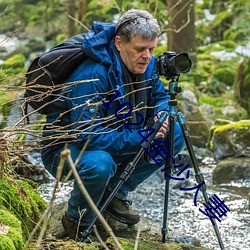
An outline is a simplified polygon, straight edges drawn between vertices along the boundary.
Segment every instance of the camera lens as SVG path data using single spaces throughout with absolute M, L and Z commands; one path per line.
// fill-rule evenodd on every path
M 177 53 L 172 51 L 169 51 L 165 52 L 157 58 L 156 65 L 157 72 L 159 75 L 163 75 L 168 79 L 178 76 L 182 73 L 187 73 L 190 69 L 192 65 L 192 62 L 190 58 L 187 53 L 185 53 L 175 54 Z
M 185 53 L 181 53 L 183 54 L 179 54 L 174 58 L 175 62 L 174 63 L 176 71 L 180 73 L 185 73 L 190 70 L 191 65 L 191 61 L 187 54 Z

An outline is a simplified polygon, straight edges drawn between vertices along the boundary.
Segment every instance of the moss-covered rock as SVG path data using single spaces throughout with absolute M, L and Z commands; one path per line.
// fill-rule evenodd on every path
M 250 120 L 244 120 L 236 122 L 231 122 L 225 125 L 214 125 L 211 129 L 211 136 L 209 148 L 214 152 L 214 157 L 217 159 L 221 159 L 232 156 L 243 155 L 248 155 L 248 149 L 250 146 Z
M 202 247 L 199 240 L 193 237 L 183 235 L 179 236 L 172 235 L 166 238 L 166 244 L 162 243 L 162 238 L 161 231 L 159 227 L 151 223 L 148 219 L 141 218 L 141 223 L 134 226 L 129 226 L 113 219 L 110 215 L 104 214 L 106 220 L 109 224 L 120 243 L 123 246 L 124 250 L 134 250 L 135 241 L 138 231 L 139 225 L 140 227 L 140 232 L 138 248 L 140 250 L 200 250 L 208 250 L 208 248 Z M 84 243 L 75 242 L 72 240 L 68 240 L 68 238 L 58 239 L 58 235 L 62 235 L 64 231 L 62 226 L 61 219 L 67 208 L 67 203 L 65 202 L 63 203 L 57 204 L 53 207 L 51 217 L 51 221 L 48 228 L 46 237 L 43 242 L 44 246 L 52 246 L 58 249 L 62 250 L 75 249 L 73 250 L 80 249 L 93 250 L 104 249 L 99 242 L 95 242 L 87 245 Z M 113 240 L 108 236 L 103 227 L 99 225 L 97 230 L 105 241 L 110 250 L 116 249 Z
M 9 250 L 17 250 L 22 248 L 24 241 L 22 234 L 21 224 L 17 217 L 12 214 L 6 210 L 2 209 L 0 209 L 0 249 Z
M 0 179 L 0 207 L 3 207 L 17 217 L 17 219 L 21 221 L 21 224 L 24 238 L 27 238 L 29 234 L 33 229 L 36 223 L 39 219 L 41 215 L 41 211 L 46 208 L 46 204 L 44 200 L 40 196 L 34 187 L 31 186 L 27 181 L 23 180 L 17 180 L 7 175 L 3 174 Z
M 195 246 L 181 243 L 170 242 L 162 243 L 161 241 L 151 240 L 153 239 L 146 240 L 148 239 L 144 239 L 141 241 L 139 241 L 138 245 L 138 249 L 141 250 L 150 250 L 154 249 L 155 250 L 205 250 L 207 249 L 208 250 L 208 248 L 200 247 Z M 134 249 L 135 241 L 134 239 L 129 239 L 119 238 L 119 241 L 125 250 L 132 250 Z M 107 242 L 112 244 L 113 246 L 113 240 L 109 238 L 107 241 Z

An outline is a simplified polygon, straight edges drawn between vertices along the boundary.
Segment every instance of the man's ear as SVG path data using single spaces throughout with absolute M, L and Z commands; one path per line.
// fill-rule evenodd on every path
M 122 42 L 120 36 L 116 36 L 115 39 L 115 45 L 117 50 L 120 51 L 121 44 Z

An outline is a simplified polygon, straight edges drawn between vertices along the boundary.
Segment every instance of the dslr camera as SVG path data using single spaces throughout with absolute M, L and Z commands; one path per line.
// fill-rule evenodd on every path
M 156 66 L 157 72 L 160 76 L 164 76 L 167 80 L 173 79 L 173 78 L 178 76 L 182 73 L 187 73 L 190 69 L 192 65 L 192 61 L 187 53 L 185 53 L 175 54 L 177 53 L 172 51 L 168 51 L 166 52 L 165 52 L 156 59 Z

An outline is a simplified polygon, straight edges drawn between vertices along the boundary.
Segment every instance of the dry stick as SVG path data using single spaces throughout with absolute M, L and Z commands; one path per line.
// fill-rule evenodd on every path
M 43 222 L 44 222 L 36 245 L 37 245 L 38 248 L 40 246 L 45 232 L 47 227 L 47 224 L 49 220 L 51 213 L 53 203 L 55 199 L 55 194 L 59 184 L 59 181 L 61 177 L 63 167 L 66 159 L 62 157 L 61 156 L 57 171 L 56 180 L 52 195 L 52 197 L 46 210 L 42 216 L 29 236 L 29 237 L 24 247 L 23 246 L 23 250 L 27 249 L 28 246 L 34 235 L 42 223 Z
M 78 174 L 73 161 L 71 157 L 70 150 L 68 149 L 64 149 L 61 153 L 61 157 L 67 159 L 74 176 L 75 180 L 77 183 L 80 190 L 84 196 L 90 207 L 95 213 L 107 232 L 113 239 L 115 244 L 118 248 L 120 250 L 124 250 L 122 246 L 120 244 L 113 232 L 111 228 L 102 215 L 96 206 L 85 187 L 81 179 L 80 178 L 79 174 Z
M 109 250 L 108 246 L 107 246 L 100 236 L 96 227 L 96 224 L 95 226 L 94 224 L 93 229 L 95 233 L 95 234 L 97 237 L 99 241 L 104 248 L 104 249 Z
M 139 242 L 139 238 L 141 230 L 141 227 L 142 221 L 140 220 L 137 233 L 134 247 L 134 250 L 137 250 L 138 248 Z

